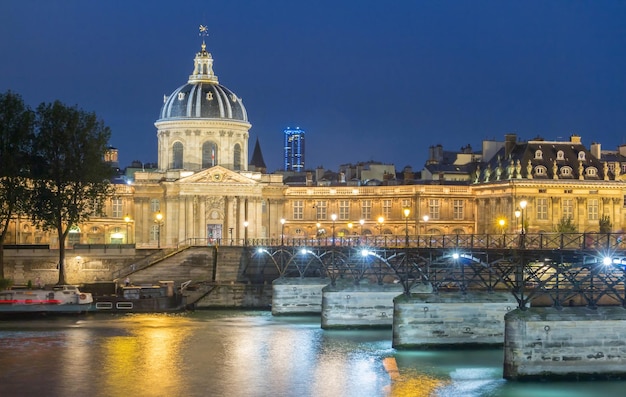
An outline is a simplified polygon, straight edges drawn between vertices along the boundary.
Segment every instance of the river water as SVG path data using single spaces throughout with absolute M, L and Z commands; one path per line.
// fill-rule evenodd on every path
M 90 315 L 39 319 L 0 321 L 0 396 L 134 396 L 270 396 L 274 397 L 291 396 L 367 397 L 388 396 L 496 396 L 535 397 L 626 396 L 626 381 L 546 382 L 510 382 L 502 379 L 502 349 L 450 351 L 397 351 L 391 347 L 391 330 L 321 330 L 319 316 L 295 317 L 274 317 L 267 311 L 197 311 L 180 314 Z

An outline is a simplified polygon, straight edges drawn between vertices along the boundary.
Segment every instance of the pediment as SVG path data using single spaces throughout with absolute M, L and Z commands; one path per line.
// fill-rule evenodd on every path
M 235 184 L 239 185 L 243 184 L 248 185 L 255 185 L 257 182 L 238 173 L 220 166 L 215 166 L 196 173 L 187 177 L 179 179 L 177 182 L 181 184 L 201 183 L 212 184 Z

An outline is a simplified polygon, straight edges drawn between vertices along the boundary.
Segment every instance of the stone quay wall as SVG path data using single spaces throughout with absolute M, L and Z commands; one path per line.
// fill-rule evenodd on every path
M 477 346 L 502 345 L 504 341 L 505 324 L 504 319 L 506 313 L 517 308 L 517 302 L 509 292 L 469 292 L 465 294 L 454 292 L 439 292 L 435 294 L 413 294 L 409 297 L 402 295 L 394 299 L 393 328 L 393 348 L 413 348 L 422 349 L 443 347 L 448 348 Z
M 515 380 L 564 378 L 570 379 L 626 377 L 626 310 L 621 307 L 600 307 L 593 309 L 582 307 L 565 307 L 559 310 L 552 308 L 530 308 L 523 311 L 518 309 L 509 313 L 505 317 L 506 327 L 504 349 L 504 378 Z

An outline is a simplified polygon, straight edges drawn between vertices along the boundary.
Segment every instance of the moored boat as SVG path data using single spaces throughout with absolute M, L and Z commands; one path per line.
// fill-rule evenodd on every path
M 89 311 L 93 302 L 93 297 L 90 293 L 80 291 L 78 287 L 74 285 L 56 285 L 49 288 L 41 289 L 33 289 L 17 288 L 0 291 L 0 314 L 6 315 L 17 314 L 42 313 L 80 313 Z
M 89 291 L 93 294 L 93 303 L 89 311 L 96 312 L 113 312 L 117 313 L 124 312 L 140 313 L 159 312 L 167 312 L 180 311 L 186 309 L 186 301 L 183 293 L 175 290 L 173 281 L 159 281 L 158 284 L 148 284 L 117 286 L 116 282 L 105 282 L 86 284 L 82 285 L 82 289 Z

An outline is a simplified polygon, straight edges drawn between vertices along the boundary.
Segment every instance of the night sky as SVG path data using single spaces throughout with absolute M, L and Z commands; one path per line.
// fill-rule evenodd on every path
M 341 164 L 373 160 L 421 171 L 431 145 L 442 144 L 445 150 L 457 150 L 469 144 L 477 151 L 484 139 L 503 140 L 505 133 L 517 133 L 520 139 L 566 140 L 578 133 L 586 146 L 599 141 L 603 149 L 614 150 L 626 141 L 626 1 L 474 1 L 378 1 L 220 0 L 186 1 L 4 0 L 0 6 L 0 91 L 15 90 L 31 106 L 56 100 L 94 112 L 112 129 L 111 145 L 119 149 L 122 168 L 133 160 L 157 162 L 156 120 L 165 96 L 184 84 L 193 69 L 193 58 L 200 48 L 199 24 L 208 25 L 209 36 L 205 38 L 219 81 L 242 98 L 251 122 L 250 155 L 258 136 L 269 172 L 277 171 L 282 165 L 282 129 L 298 126 L 306 131 L 306 168 L 324 167 L 334 170 Z

